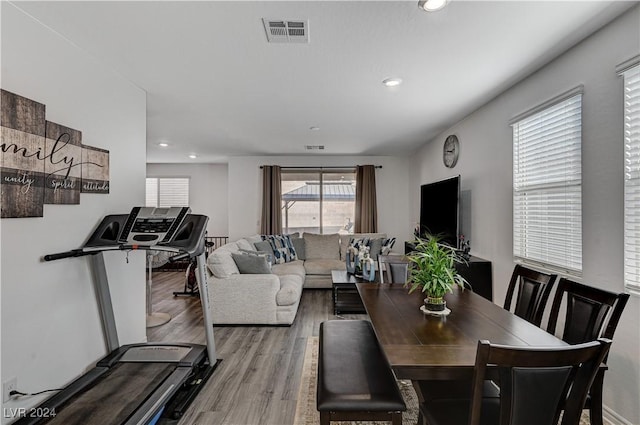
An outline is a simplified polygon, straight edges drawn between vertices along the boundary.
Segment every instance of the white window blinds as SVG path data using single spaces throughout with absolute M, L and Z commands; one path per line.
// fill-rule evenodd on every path
M 624 83 L 624 150 L 625 154 L 624 161 L 624 268 L 625 284 L 627 288 L 635 292 L 640 292 L 640 64 L 623 73 Z
M 513 248 L 516 259 L 535 263 L 561 270 L 567 273 L 580 274 L 582 269 L 581 155 L 581 104 L 582 96 L 581 88 L 538 107 L 534 111 L 512 123 L 514 148 L 513 179 Z
M 189 178 L 146 178 L 146 206 L 151 207 L 170 207 L 189 206 Z

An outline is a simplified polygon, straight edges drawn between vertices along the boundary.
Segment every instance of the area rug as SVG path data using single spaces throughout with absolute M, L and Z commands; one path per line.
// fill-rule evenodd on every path
M 298 394 L 294 425 L 320 425 L 320 420 L 319 413 L 316 408 L 316 390 L 317 374 L 318 352 L 318 337 L 310 337 L 307 342 L 304 357 L 300 388 Z M 403 413 L 403 424 L 408 425 L 417 424 L 418 410 L 418 403 L 417 396 L 410 381 L 399 380 L 398 383 L 407 407 L 407 411 Z M 377 422 L 360 421 L 354 422 L 336 422 L 331 425 L 377 425 L 383 422 Z M 586 410 L 583 414 L 580 425 L 591 425 Z

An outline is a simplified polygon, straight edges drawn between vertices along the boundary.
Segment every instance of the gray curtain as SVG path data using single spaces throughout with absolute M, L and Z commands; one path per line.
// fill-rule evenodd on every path
M 281 184 L 281 166 L 263 166 L 263 192 L 262 205 L 261 228 L 261 234 L 276 235 L 282 233 Z
M 356 183 L 355 216 L 354 233 L 376 233 L 378 228 L 377 219 L 377 203 L 376 194 L 375 165 L 363 165 L 356 168 Z

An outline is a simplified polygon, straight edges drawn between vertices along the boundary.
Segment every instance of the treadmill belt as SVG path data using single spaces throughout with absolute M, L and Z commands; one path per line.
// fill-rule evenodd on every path
M 56 416 L 46 424 L 75 425 L 121 425 L 175 369 L 176 363 L 118 363 L 103 377 L 93 386 L 86 391 L 74 397 L 58 411 Z

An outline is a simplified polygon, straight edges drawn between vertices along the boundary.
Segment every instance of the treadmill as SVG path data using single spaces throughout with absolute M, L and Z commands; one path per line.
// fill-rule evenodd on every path
M 190 214 L 189 207 L 154 208 L 136 207 L 129 214 L 109 215 L 104 218 L 82 248 L 43 256 L 46 262 L 72 257 L 88 256 L 92 267 L 93 278 L 105 339 L 109 354 L 97 362 L 96 366 L 31 411 L 48 413 L 46 418 L 22 418 L 15 423 L 21 425 L 147 425 L 176 423 L 211 375 L 218 362 L 216 354 L 205 269 L 205 235 L 208 216 Z M 120 346 L 117 333 L 103 253 L 107 251 L 126 251 L 145 250 L 165 251 L 175 254 L 170 261 L 188 258 L 197 258 L 197 278 L 205 328 L 206 346 L 186 343 L 145 343 Z

